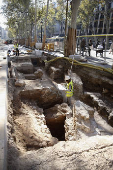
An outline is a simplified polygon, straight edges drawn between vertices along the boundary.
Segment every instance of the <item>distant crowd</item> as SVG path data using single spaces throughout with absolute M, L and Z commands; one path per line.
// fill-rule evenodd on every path
M 83 57 L 84 55 L 84 53 L 87 48 L 88 53 L 89 57 L 91 53 L 91 49 L 93 49 L 93 48 L 105 50 L 105 48 L 106 42 L 104 38 L 101 42 L 98 38 L 96 42 L 92 42 L 92 41 L 90 38 L 87 45 L 86 46 L 86 42 L 85 38 L 83 38 L 80 43 L 80 45 L 78 41 L 77 46 L 77 47 L 80 46 L 80 52 L 81 50 Z M 110 52 L 110 54 L 111 52 L 113 56 L 113 43 L 111 40 L 110 42 L 110 50 L 109 48 Z

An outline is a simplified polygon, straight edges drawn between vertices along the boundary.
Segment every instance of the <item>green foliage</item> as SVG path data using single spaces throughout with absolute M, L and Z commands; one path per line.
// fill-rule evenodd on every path
M 82 23 L 82 27 L 84 28 L 88 28 L 87 27 L 91 21 L 93 14 L 94 16 L 94 11 L 100 3 L 103 7 L 106 3 L 106 7 L 110 1 L 111 2 L 113 1 L 111 0 L 82 0 L 78 11 L 78 16 L 77 21 L 78 25 L 80 23 Z M 107 14 L 108 13 L 111 11 L 107 10 Z
M 28 7 L 30 4 L 31 0 L 2 0 L 6 3 L 7 1 L 9 3 L 23 5 L 21 6 Z
M 55 9 L 53 4 L 50 4 L 49 7 L 47 19 L 47 24 L 46 22 L 48 32 L 52 34 L 54 30 L 55 18 L 56 18 L 55 13 L 56 9 Z M 47 5 L 45 5 L 42 9 L 38 9 L 38 18 L 37 16 L 38 20 L 38 24 L 36 25 L 38 25 L 38 29 L 40 29 L 41 22 L 43 22 L 42 26 L 44 27 L 45 20 L 46 12 Z
M 7 2 L 3 8 L 4 13 L 7 19 L 7 24 L 12 35 L 16 36 L 16 35 L 19 30 L 17 29 L 20 29 L 20 31 L 23 37 L 24 37 L 26 29 L 28 29 L 29 31 L 29 32 L 33 29 L 35 21 L 35 7 L 33 3 L 31 3 L 31 0 L 5 0 L 3 1 Z M 49 31 L 52 35 L 54 32 L 54 26 L 56 21 L 62 22 L 65 21 L 66 15 L 66 5 L 67 1 L 65 0 L 56 0 L 57 2 L 57 6 L 52 3 L 49 4 L 49 8 L 47 20 L 47 25 L 48 33 Z M 46 9 L 47 7 L 48 6 L 43 4 L 43 0 L 39 3 L 43 5 L 38 5 L 37 14 L 37 27 L 40 28 L 41 21 L 43 21 L 43 28 L 46 14 Z M 69 4 L 68 17 L 68 21 L 70 20 L 71 16 L 70 2 Z M 26 21 L 29 26 L 26 28 Z
M 65 0 L 57 0 L 58 5 L 56 9 L 56 19 L 60 21 L 64 21 L 62 20 L 65 19 L 65 15 L 66 11 L 65 13 L 66 9 L 66 5 Z
M 98 3 L 98 0 L 82 0 L 80 6 L 78 10 L 78 16 L 77 21 L 78 23 L 81 22 L 83 27 L 84 28 L 85 28 L 89 25 L 91 17 L 93 16 L 93 12 Z
M 22 36 L 24 36 L 25 32 L 25 27 L 26 19 L 29 20 L 29 24 L 30 22 L 34 22 L 33 13 L 34 15 L 34 9 L 31 4 L 31 7 L 30 5 L 30 1 L 32 0 L 7 0 L 7 2 L 3 7 L 3 11 L 7 19 L 7 23 L 9 30 L 10 34 L 14 37 L 18 34 L 17 33 L 21 31 Z M 28 13 L 30 14 L 28 17 Z M 23 32 L 22 30 L 23 28 Z M 4 1 L 5 3 L 5 0 Z

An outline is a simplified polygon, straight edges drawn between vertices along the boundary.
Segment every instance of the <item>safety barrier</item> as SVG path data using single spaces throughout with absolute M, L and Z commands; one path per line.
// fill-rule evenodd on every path
M 45 46 L 45 50 L 52 51 L 54 51 L 54 43 L 47 43 Z
M 95 35 L 87 35 L 77 36 L 77 38 L 82 37 L 104 37 L 109 36 L 107 37 L 113 36 L 113 34 L 99 34 Z
M 35 42 L 30 42 L 30 47 L 34 47 L 35 46 Z
M 27 50 L 28 53 L 31 53 L 33 51 L 31 50 Z

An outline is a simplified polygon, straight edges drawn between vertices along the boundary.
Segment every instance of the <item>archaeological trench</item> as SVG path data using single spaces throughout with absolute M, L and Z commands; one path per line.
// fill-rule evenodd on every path
M 11 57 L 13 70 L 13 77 L 8 80 L 8 121 L 7 125 L 8 137 L 8 163 L 7 161 L 8 170 L 97 170 L 113 170 L 113 74 L 103 70 L 81 65 L 73 64 L 71 78 L 73 81 L 74 86 L 73 107 L 73 116 L 70 106 L 66 103 L 65 92 L 65 82 L 64 78 L 71 66 L 71 62 L 68 58 L 62 57 L 54 58 L 56 57 L 44 52 L 40 59 L 34 54 L 21 55 L 19 58 Z

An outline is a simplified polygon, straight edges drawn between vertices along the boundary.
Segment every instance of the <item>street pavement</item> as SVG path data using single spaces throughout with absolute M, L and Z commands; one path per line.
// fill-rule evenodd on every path
M 97 54 L 97 58 L 96 55 L 96 51 L 95 50 L 91 50 L 91 55 L 89 58 L 88 54 L 85 58 L 87 59 L 87 63 L 99 66 L 107 68 L 111 68 L 113 64 L 113 54 L 109 52 L 109 51 L 108 49 L 106 53 L 104 50 L 103 54 L 103 58 L 100 54 L 100 53 Z
M 7 61 L 6 57 L 7 52 L 6 48 L 4 51 L 0 45 L 0 170 L 6 170 L 7 168 L 6 169 L 7 163 L 7 132 L 6 128 L 7 118 Z
M 103 54 L 103 58 L 100 54 L 100 53 L 97 54 L 97 58 L 96 56 L 96 52 L 94 48 L 92 51 L 91 49 L 91 54 L 92 55 L 88 56 L 88 53 L 85 52 L 84 55 L 84 57 L 82 57 L 79 50 L 78 53 L 75 54 L 78 56 L 74 57 L 74 59 L 79 61 L 79 59 L 82 63 L 86 62 L 84 63 L 91 64 L 96 66 L 100 66 L 106 68 L 111 68 L 113 64 L 113 55 L 112 53 L 110 54 L 108 49 L 106 53 L 104 50 Z M 52 56 L 59 57 L 63 57 L 65 56 L 61 53 L 57 51 L 58 52 L 49 52 Z M 73 54 L 72 57 L 69 58 L 73 58 Z

